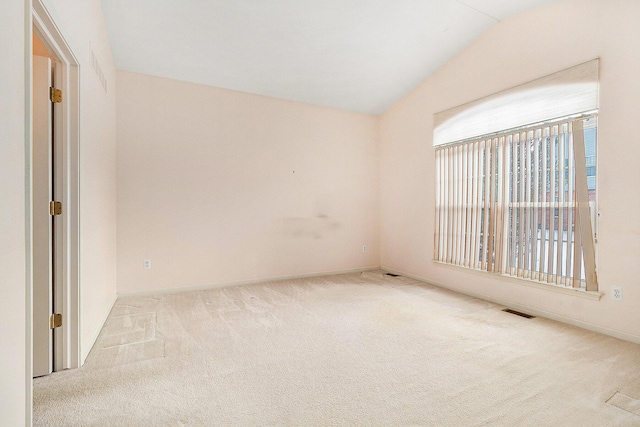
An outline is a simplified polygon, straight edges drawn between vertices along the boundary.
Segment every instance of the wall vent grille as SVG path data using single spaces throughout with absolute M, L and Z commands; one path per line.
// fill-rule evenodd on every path
M 106 94 L 108 92 L 107 87 L 108 89 L 107 81 L 101 66 L 93 49 L 90 44 L 90 64 L 95 76 L 100 84 L 103 88 Z

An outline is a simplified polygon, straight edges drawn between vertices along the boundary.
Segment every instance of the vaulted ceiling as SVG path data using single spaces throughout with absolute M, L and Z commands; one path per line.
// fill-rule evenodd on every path
M 558 0 L 158 0 L 102 0 L 116 66 L 120 69 L 256 94 L 369 114 L 381 114 L 494 24 L 513 15 L 553 3 Z

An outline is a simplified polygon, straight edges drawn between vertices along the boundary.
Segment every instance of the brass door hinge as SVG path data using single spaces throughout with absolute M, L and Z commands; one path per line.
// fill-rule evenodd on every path
M 55 89 L 57 88 L 50 87 L 50 98 L 51 102 L 56 103 L 61 103 L 62 101 L 62 91 L 59 89 Z
M 62 202 L 52 201 L 50 203 L 50 215 L 61 215 L 62 213 Z
M 50 329 L 52 329 L 57 328 L 62 326 L 62 315 L 60 314 L 55 313 L 50 316 Z

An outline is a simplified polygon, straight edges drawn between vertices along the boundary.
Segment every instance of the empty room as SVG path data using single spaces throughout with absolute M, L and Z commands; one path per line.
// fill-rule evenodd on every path
M 633 0 L 527 0 L 217 1 L 23 0 L 4 5 L 0 20 L 2 94 L 0 187 L 8 206 L 0 212 L 3 325 L 0 376 L 0 424 L 13 426 L 274 425 L 583 426 L 640 426 L 640 242 L 636 118 L 640 108 L 640 2 Z

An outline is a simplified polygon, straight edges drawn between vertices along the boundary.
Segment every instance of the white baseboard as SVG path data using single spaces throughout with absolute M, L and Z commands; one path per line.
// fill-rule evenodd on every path
M 87 342 L 82 347 L 81 355 L 80 366 L 84 365 L 84 364 L 98 337 L 103 328 L 110 313 L 117 300 L 117 296 L 113 298 L 113 299 L 109 305 L 107 310 L 104 312 L 98 327 L 94 331 Z
M 118 298 L 136 296 L 148 296 L 162 294 L 170 294 L 174 293 L 198 291 L 234 286 L 257 284 L 267 282 L 318 277 L 334 275 L 355 273 L 380 269 L 379 265 L 373 267 L 369 267 L 354 269 L 329 271 L 309 273 L 297 275 L 281 276 L 259 279 L 255 279 L 217 283 L 213 284 L 192 286 L 168 288 L 140 291 L 122 293 L 118 293 Z
M 398 274 L 407 277 L 435 286 L 446 289 L 488 301 L 523 312 L 578 327 L 633 343 L 640 344 L 640 336 L 616 330 L 602 326 L 564 316 L 542 310 L 537 309 L 518 303 L 464 290 L 448 285 L 423 278 L 397 270 L 381 266 L 380 269 L 394 274 Z

